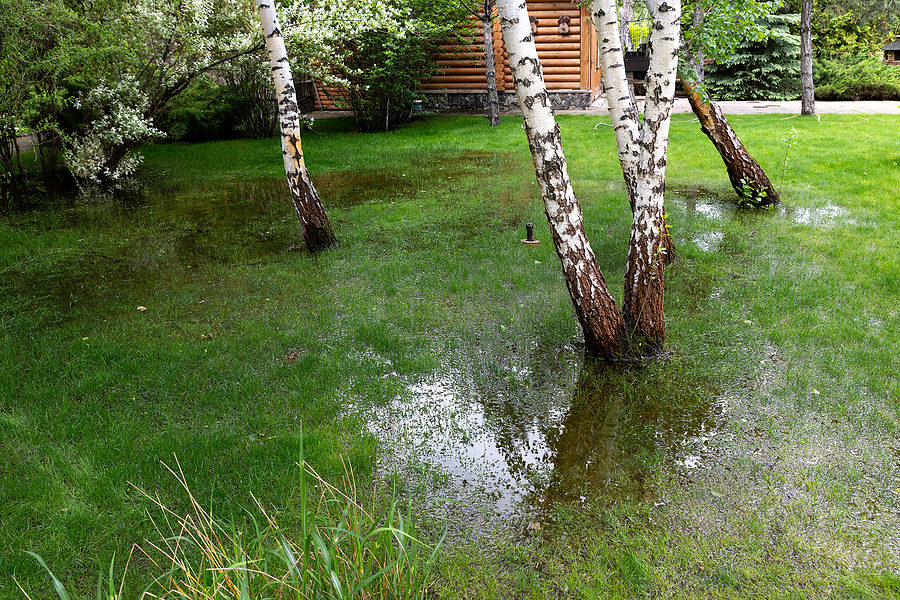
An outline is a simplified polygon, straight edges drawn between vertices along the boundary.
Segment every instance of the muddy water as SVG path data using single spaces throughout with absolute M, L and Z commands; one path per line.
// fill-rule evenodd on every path
M 544 349 L 520 360 L 514 358 L 500 369 L 464 363 L 441 371 L 429 379 L 408 384 L 407 393 L 398 395 L 390 405 L 376 410 L 368 419 L 383 448 L 383 471 L 400 473 L 417 495 L 431 498 L 436 505 L 449 498 L 448 511 L 468 522 L 484 525 L 501 522 L 518 528 L 554 519 L 555 511 L 574 502 L 607 502 L 618 498 L 653 499 L 653 480 L 661 466 L 687 475 L 705 461 L 707 443 L 718 434 L 726 406 L 707 382 L 691 381 L 676 366 L 622 367 L 586 360 L 578 352 Z
M 40 197 L 33 195 L 28 206 L 12 207 L 5 216 L 7 223 L 24 234 L 33 236 L 41 246 L 59 247 L 50 260 L 16 260 L 6 266 L 0 279 L 0 293 L 10 301 L 10 310 L 31 312 L 45 323 L 70 321 L 115 305 L 167 278 L 177 279 L 213 263 L 228 264 L 282 255 L 301 244 L 295 214 L 286 209 L 288 189 L 285 180 L 261 180 L 188 190 L 150 190 L 137 183 L 115 190 L 77 189 L 73 186 L 48 187 Z

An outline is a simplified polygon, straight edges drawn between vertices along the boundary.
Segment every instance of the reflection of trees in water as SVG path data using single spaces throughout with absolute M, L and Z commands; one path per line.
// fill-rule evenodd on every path
M 507 463 L 511 479 L 525 485 L 529 513 L 548 511 L 554 504 L 602 495 L 644 497 L 652 493 L 653 473 L 664 464 L 675 465 L 683 463 L 686 455 L 699 451 L 700 440 L 718 427 L 720 412 L 715 393 L 707 382 L 682 365 L 663 364 L 620 366 L 590 359 L 565 366 L 540 352 L 533 352 L 528 358 L 526 385 L 510 385 L 508 376 L 478 383 L 476 400 L 482 407 L 485 425 L 493 435 L 499 452 Z M 574 388 L 568 391 L 553 382 L 565 377 L 560 371 L 574 367 L 578 370 Z

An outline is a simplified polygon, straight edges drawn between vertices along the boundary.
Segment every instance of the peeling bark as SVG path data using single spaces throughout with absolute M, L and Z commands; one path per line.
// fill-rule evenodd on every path
M 255 0 L 265 38 L 276 91 L 284 164 L 294 206 L 297 212 L 307 249 L 311 252 L 316 252 L 336 246 L 337 241 L 323 205 L 305 166 L 300 137 L 300 114 L 287 54 L 274 6 L 270 0 Z
M 681 0 L 646 1 L 654 22 L 650 41 L 651 58 L 645 86 L 647 90 L 643 121 L 639 117 L 635 102 L 628 89 L 615 0 L 593 0 L 594 22 L 601 45 L 600 58 L 603 69 L 603 80 L 616 137 L 617 148 L 633 214 L 622 312 L 633 345 L 630 352 L 642 355 L 656 354 L 662 350 L 665 339 L 665 326 L 663 309 L 664 291 L 664 267 L 671 244 L 664 218 L 665 167 L 671 111 L 674 99 L 681 11 Z
M 738 196 L 757 207 L 776 205 L 780 202 L 779 195 L 759 163 L 749 153 L 731 126 L 720 107 L 709 99 L 702 90 L 698 89 L 686 75 L 682 73 L 682 84 L 691 106 L 701 125 L 701 129 L 713 143 L 725 164 L 730 182 Z
M 497 0 L 499 17 L 526 131 L 553 241 L 578 320 L 582 328 L 587 352 L 607 358 L 618 357 L 625 322 L 608 289 L 584 230 L 582 213 L 569 178 L 558 125 L 555 121 L 530 28 L 525 2 L 521 0 Z

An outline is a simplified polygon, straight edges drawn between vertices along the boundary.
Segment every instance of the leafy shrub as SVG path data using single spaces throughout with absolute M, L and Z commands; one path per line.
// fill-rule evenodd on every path
M 156 118 L 157 125 L 166 132 L 168 139 L 195 142 L 232 138 L 237 137 L 235 131 L 239 123 L 238 115 L 226 86 L 218 85 L 211 77 L 201 76 L 179 95 L 175 97 L 163 113 Z
M 436 64 L 432 59 L 431 44 L 427 39 L 412 35 L 402 36 L 389 32 L 373 31 L 355 40 L 351 55 L 347 62 L 351 70 L 346 74 L 349 82 L 349 104 L 355 115 L 358 128 L 362 131 L 381 131 L 392 129 L 409 119 L 413 101 L 420 98 L 419 83 L 436 71 Z
M 114 180 L 131 175 L 140 165 L 142 158 L 131 150 L 141 143 L 165 135 L 145 116 L 149 98 L 140 89 L 132 76 L 127 76 L 113 86 L 103 81 L 78 97 L 74 103 L 75 107 L 83 112 L 86 128 L 68 139 L 65 151 L 65 160 L 73 176 L 82 181 L 98 182 L 102 180 Z
M 245 137 L 261 139 L 275 136 L 278 130 L 277 99 L 268 62 L 261 60 L 256 54 L 238 58 L 222 69 L 221 74 L 227 83 L 227 97 L 235 111 L 239 128 Z M 298 101 L 302 101 L 298 94 Z M 301 110 L 305 109 L 301 104 Z
M 766 40 L 745 42 L 727 59 L 706 68 L 706 83 L 713 98 L 721 100 L 762 100 L 781 101 L 799 97 L 799 55 L 800 45 L 799 36 L 791 34 L 789 27 L 799 22 L 799 14 L 766 16 L 762 19 L 770 34 Z
M 883 64 L 879 58 L 869 57 L 862 55 L 843 55 L 832 59 L 819 59 L 814 62 L 815 88 L 816 98 L 822 100 L 900 100 L 900 68 Z

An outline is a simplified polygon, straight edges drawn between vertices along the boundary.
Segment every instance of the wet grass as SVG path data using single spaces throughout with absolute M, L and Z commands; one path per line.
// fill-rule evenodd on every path
M 385 479 L 396 495 L 414 497 L 437 532 L 447 518 L 452 529 L 433 592 L 445 598 L 568 597 L 900 597 L 900 452 L 898 444 L 898 236 L 892 222 L 900 196 L 896 117 L 823 116 L 821 121 L 770 115 L 733 118 L 737 131 L 774 180 L 780 180 L 785 138 L 793 127 L 801 131 L 784 172 L 783 207 L 761 212 L 738 210 L 718 158 L 689 115 L 677 115 L 672 130 L 667 203 L 681 261 L 666 274 L 670 359 L 667 363 L 613 370 L 583 362 L 578 331 L 551 247 L 520 119 L 510 117 L 491 130 L 481 117 L 431 119 L 385 135 L 352 134 L 348 120 L 321 120 L 304 140 L 306 155 L 342 245 L 315 258 L 304 252 L 283 183 L 277 140 L 147 147 L 145 185 L 124 199 L 101 194 L 8 213 L 0 226 L 0 541 L 0 567 L 40 598 L 51 594 L 44 572 L 23 550 L 40 553 L 60 579 L 88 592 L 111 559 L 153 534 L 147 511 L 154 508 L 132 484 L 179 510 L 180 487 L 160 463 L 176 455 L 197 498 L 220 516 L 237 522 L 256 494 L 287 531 L 298 522 L 300 422 L 308 461 L 328 480 L 340 477 L 342 453 L 363 480 Z M 587 116 L 562 116 L 563 139 L 590 237 L 613 291 L 620 290 L 630 220 L 609 128 Z M 429 422 L 404 429 L 424 403 L 437 404 L 444 444 L 495 451 L 497 470 L 482 459 L 474 470 L 430 441 Z M 522 246 L 525 222 L 535 222 L 538 247 Z M 148 578 L 148 565 L 132 566 L 135 590 Z M 10 578 L 3 577 L 0 597 L 19 596 Z

